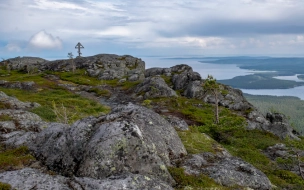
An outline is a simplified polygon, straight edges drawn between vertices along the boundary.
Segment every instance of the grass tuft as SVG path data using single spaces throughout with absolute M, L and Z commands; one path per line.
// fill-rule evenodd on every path
M 21 146 L 21 147 L 14 149 L 9 149 L 5 150 L 2 146 L 0 152 L 0 170 L 5 170 L 21 168 L 29 164 L 36 159 L 31 155 L 30 154 L 28 148 L 24 146 Z

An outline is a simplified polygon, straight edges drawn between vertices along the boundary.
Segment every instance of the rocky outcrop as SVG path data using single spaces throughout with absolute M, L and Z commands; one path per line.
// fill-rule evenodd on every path
M 15 57 L 17 58 L 13 58 L 5 60 L 1 62 L 1 65 L 8 65 L 9 68 L 13 70 L 22 70 L 26 71 L 28 68 L 29 67 L 38 68 L 40 67 L 42 63 L 47 62 L 47 60 L 41 58 L 35 57 Z
M 0 174 L 0 181 L 5 183 L 9 183 L 13 189 L 23 189 L 27 190 L 32 189 L 49 189 L 72 190 L 115 190 L 123 190 L 127 189 L 142 190 L 173 190 L 173 188 L 167 184 L 157 179 L 150 176 L 144 176 L 137 174 L 131 174 L 119 176 L 113 176 L 103 180 L 99 180 L 85 177 L 85 178 L 76 177 L 72 178 L 69 178 L 58 175 L 53 175 L 47 174 L 37 169 L 27 168 L 23 168 L 25 169 L 14 171 L 8 171 Z
M 145 99 L 163 97 L 177 97 L 177 96 L 176 92 L 167 85 L 163 78 L 156 76 L 154 77 L 150 77 L 146 78 L 143 82 L 136 86 L 136 87 L 134 90 L 134 92 L 139 94 L 143 94 Z
M 299 135 L 296 131 L 289 126 L 287 122 L 278 122 L 278 118 L 283 116 L 273 116 L 277 118 L 277 119 L 273 120 L 273 117 L 269 116 L 267 120 L 252 104 L 250 104 L 245 98 L 241 90 L 232 88 L 232 87 L 220 84 L 220 88 L 218 90 L 218 104 L 231 110 L 236 111 L 245 116 L 247 120 L 248 125 L 247 126 L 248 129 L 257 129 L 261 130 L 268 131 L 282 138 L 288 137 L 294 139 L 298 139 L 297 135 Z M 145 75 L 149 80 L 152 76 L 163 75 L 171 77 L 172 89 L 181 91 L 181 95 L 189 98 L 193 98 L 200 99 L 207 103 L 215 104 L 216 101 L 214 96 L 203 88 L 204 80 L 202 80 L 199 74 L 193 71 L 191 67 L 187 65 L 177 65 L 170 68 L 153 68 L 147 69 Z M 143 86 L 143 83 L 138 86 Z
M 8 96 L 4 93 L 0 91 L 0 103 L 2 104 L 2 108 L 0 111 L 0 116 L 1 120 L 0 125 L 0 142 L 7 147 L 17 147 L 23 145 L 25 145 L 36 137 L 36 134 L 45 128 L 48 124 L 42 120 L 39 116 L 30 112 L 24 110 L 27 109 L 33 108 L 41 106 L 36 103 L 24 102 L 20 101 L 16 98 Z
M 0 91 L 0 104 L 2 104 L 2 107 L 8 109 L 27 109 L 36 108 L 40 106 L 40 104 L 33 102 L 24 102 L 20 101 L 16 98 L 9 96 L 7 96 L 4 92 Z
M 215 154 L 206 152 L 201 154 L 192 155 L 184 161 L 183 166 L 187 174 L 196 175 L 203 174 L 207 175 L 218 183 L 229 187 L 238 185 L 244 187 L 248 187 L 252 189 L 263 190 L 267 190 L 272 188 L 271 183 L 265 174 L 248 163 L 238 158 L 229 155 L 225 155 Z
M 35 90 L 37 89 L 35 83 L 33 81 L 23 82 L 9 82 L 4 80 L 0 80 L 0 87 L 8 88 L 12 88 L 26 90 Z
M 203 81 L 201 80 L 196 80 L 198 81 L 193 81 L 189 82 L 189 83 L 183 93 L 183 95 L 189 98 L 198 98 L 200 99 L 204 97 L 206 93 L 202 87 L 203 83 Z
M 107 80 L 127 78 L 127 80 L 132 81 L 143 80 L 145 77 L 145 62 L 138 58 L 127 55 L 120 56 L 112 54 L 98 54 L 98 55 L 86 57 L 78 57 L 72 60 L 70 59 L 50 61 L 45 60 L 40 58 L 30 57 L 19 57 L 2 61 L 0 65 L 8 65 L 9 68 L 13 70 L 20 70 L 26 72 L 33 72 L 34 70 L 41 71 L 49 70 L 52 71 L 72 71 L 74 64 L 77 69 L 85 69 L 87 74 L 92 77 L 96 77 L 103 80 Z
M 187 123 L 183 120 L 177 117 L 170 115 L 169 115 L 165 117 L 166 119 L 171 125 L 179 130 L 185 131 L 189 130 L 189 127 Z
M 145 77 L 150 77 L 154 76 L 163 75 L 167 76 L 172 77 L 173 89 L 176 90 L 185 90 L 189 84 L 190 83 L 193 81 L 201 80 L 199 73 L 195 72 L 193 72 L 193 70 L 190 66 L 183 64 L 179 65 L 178 65 L 168 68 L 153 68 L 147 69 L 145 73 Z
M 267 147 L 263 152 L 267 157 L 274 161 L 278 164 L 279 169 L 284 170 L 290 171 L 300 176 L 304 176 L 304 166 L 300 158 L 304 156 L 304 151 L 293 148 L 288 147 L 284 144 L 280 143 L 272 146 Z
M 33 113 L 22 110 L 13 110 L 9 109 L 7 110 L 0 110 L 0 117 L 4 118 L 5 121 L 0 122 L 0 140 L 2 144 L 3 144 L 7 147 L 14 147 L 12 148 L 18 147 L 22 145 L 26 145 L 34 139 L 38 133 L 39 132 L 48 126 L 48 124 L 42 120 L 39 116 Z
M 267 131 L 277 136 L 282 139 L 289 138 L 299 140 L 299 136 L 300 134 L 291 127 L 288 123 L 285 115 L 278 113 L 267 113 L 266 117 L 265 117 L 259 112 L 255 110 L 253 110 L 247 115 L 248 121 L 247 119 L 248 124 L 247 128 L 250 129 L 257 129 Z
M 300 139 L 296 136 L 300 134 L 298 133 L 288 124 L 286 116 L 282 114 L 278 113 L 268 113 L 266 114 L 266 118 L 270 123 L 271 124 L 267 126 L 267 130 L 268 130 L 277 136 L 278 136 L 282 139 L 287 138 L 296 139 Z
M 80 177 L 89 177 L 97 179 L 105 179 L 110 176 L 128 173 L 138 174 L 146 176 L 153 176 L 170 184 L 174 183 L 166 167 L 167 165 L 171 165 L 171 160 L 178 159 L 187 154 L 185 149 L 173 127 L 163 118 L 154 112 L 144 107 L 129 104 L 127 105 L 119 106 L 109 114 L 98 118 L 90 117 L 79 121 L 75 123 L 69 128 L 59 124 L 54 124 L 40 133 L 30 146 L 36 158 L 50 169 L 58 172 L 66 176 L 76 175 Z
M 201 77 L 199 73 L 195 72 L 192 71 L 192 68 L 187 65 L 176 65 L 178 66 L 171 67 L 172 71 L 176 73 L 177 74 L 174 74 L 172 78 L 173 88 L 175 90 L 183 90 L 183 92 L 192 81 L 200 81 L 201 79 Z
M 98 55 L 86 57 L 78 57 L 73 60 L 74 64 L 75 64 L 76 68 L 80 68 L 85 69 L 89 76 L 96 77 L 103 80 L 107 80 L 127 78 L 127 80 L 131 81 L 144 80 L 145 64 L 142 60 L 128 55 L 120 56 L 112 54 L 98 54 Z M 51 61 L 43 63 L 39 68 L 41 70 L 64 71 L 72 71 L 72 60 L 57 60 L 55 61 Z

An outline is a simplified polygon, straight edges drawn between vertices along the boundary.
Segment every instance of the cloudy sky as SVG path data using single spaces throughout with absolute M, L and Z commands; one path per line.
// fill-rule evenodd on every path
M 0 0 L 0 17 L 1 21 L 0 34 L 0 57 L 5 58 L 20 56 L 37 56 L 47 58 L 66 57 L 68 52 L 78 53 L 74 46 L 79 42 L 86 48 L 82 51 L 84 56 L 102 53 L 129 54 L 136 56 L 201 56 L 234 55 L 260 55 L 283 56 L 304 56 L 304 0 L 152 0 L 37 0 Z

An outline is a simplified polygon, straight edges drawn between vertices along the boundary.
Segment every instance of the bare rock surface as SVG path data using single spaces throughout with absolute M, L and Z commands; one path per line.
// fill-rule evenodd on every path
M 32 102 L 23 102 L 18 100 L 17 98 L 6 95 L 4 92 L 0 91 L 0 103 L 1 103 L 8 109 L 26 109 L 35 108 L 40 106 L 40 104 Z
M 0 116 L 4 117 L 2 116 L 8 117 L 8 121 L 4 121 L 0 122 L 0 139 L 1 143 L 8 147 L 17 147 L 22 145 L 26 145 L 34 139 L 38 133 L 48 126 L 48 123 L 43 121 L 42 120 L 39 116 L 33 113 L 27 111 L 21 110 L 16 110 L 8 109 L 6 110 L 0 110 Z
M 66 176 L 71 176 L 75 174 L 80 177 L 89 177 L 97 179 L 105 179 L 110 176 L 115 175 L 120 175 L 125 173 L 129 173 L 153 176 L 170 184 L 174 184 L 174 181 L 168 171 L 166 166 L 171 164 L 171 159 L 177 159 L 183 157 L 187 153 L 176 132 L 172 126 L 162 117 L 149 109 L 131 104 L 119 106 L 109 114 L 100 118 L 90 117 L 78 121 L 68 128 L 62 125 L 54 123 L 40 133 L 30 146 L 30 150 L 34 153 L 35 157 L 50 169 Z
M 4 173 L 0 173 L 0 181 L 4 183 L 7 183 L 11 185 L 13 189 L 21 190 L 42 189 L 46 189 L 44 190 L 51 189 L 70 190 L 69 186 L 68 185 L 68 179 L 62 176 L 54 176 L 42 173 L 42 172 L 36 169 L 29 168 L 25 168 L 21 170 L 2 172 Z
M 174 190 L 171 186 L 166 183 L 155 178 L 150 176 L 145 176 L 137 174 L 129 174 L 127 175 L 117 176 L 113 176 L 103 180 L 97 180 L 89 178 L 75 178 L 75 182 L 76 182 L 81 185 L 84 189 L 91 190 L 101 190 L 99 189 L 108 190 L 124 190 L 128 189 L 139 190 Z
M 127 78 L 130 81 L 144 80 L 145 66 L 145 62 L 138 58 L 127 55 L 120 56 L 112 54 L 99 54 L 94 56 L 84 57 L 78 57 L 73 60 L 74 64 L 75 64 L 76 68 L 81 68 L 86 70 L 86 72 L 89 76 L 96 77 L 103 80 L 107 80 Z M 65 71 L 72 71 L 72 61 L 68 59 L 65 60 L 58 60 L 46 62 L 42 63 L 39 67 L 40 70 Z
M 137 93 L 144 93 L 144 97 L 145 99 L 161 97 L 177 97 L 177 96 L 176 92 L 167 85 L 163 78 L 156 76 L 154 77 L 150 77 L 145 79 L 141 84 L 137 85 L 134 91 Z
M 37 57 L 15 57 L 17 58 L 13 58 L 2 61 L 1 64 L 4 65 L 8 64 L 9 68 L 13 70 L 26 70 L 27 67 L 30 66 L 38 68 L 42 63 L 47 62 L 47 60 Z
M 168 115 L 167 117 L 166 115 L 166 120 L 174 127 L 175 127 L 180 130 L 185 131 L 189 130 L 189 126 L 188 125 L 184 120 L 174 116 L 170 115 Z
M 6 88 L 12 88 L 26 90 L 37 90 L 36 85 L 35 87 L 35 82 L 31 81 L 21 82 L 9 82 L 4 80 L 0 80 L 0 86 Z
M 174 73 L 175 71 L 175 73 L 172 78 L 173 88 L 175 90 L 185 90 L 191 81 L 200 81 L 201 79 L 201 77 L 199 73 L 195 72 L 193 72 L 191 67 L 187 65 L 177 65 L 173 67 L 171 67 L 171 68 Z
M 263 190 L 267 190 L 272 188 L 271 183 L 265 174 L 250 164 L 238 158 L 229 155 L 224 156 L 219 154 L 207 153 L 198 154 L 190 156 L 183 164 L 186 173 L 194 175 L 203 174 L 207 175 L 218 183 L 229 187 L 237 185 L 244 187 L 248 187 L 252 189 Z
M 300 139 L 296 136 L 300 134 L 296 132 L 289 124 L 287 120 L 286 116 L 280 113 L 268 113 L 266 114 L 266 118 L 270 123 L 271 124 L 267 126 L 267 129 L 273 133 L 274 134 L 278 136 L 282 139 L 287 138 L 296 139 Z
M 47 190 L 51 189 L 70 190 L 124 190 L 128 189 L 139 190 L 173 190 L 173 188 L 164 182 L 150 176 L 145 176 L 137 174 L 132 174 L 117 176 L 112 176 L 106 179 L 100 180 L 84 177 L 86 178 L 76 177 L 68 178 L 63 176 L 57 175 L 51 175 L 43 172 L 37 169 L 25 168 L 21 170 L 12 171 L 8 171 L 0 174 L 0 181 L 11 185 L 13 189 L 21 190 L 43 189 Z
M 267 147 L 263 152 L 266 156 L 272 160 L 277 162 L 280 169 L 290 171 L 300 176 L 304 174 L 303 171 L 304 166 L 301 164 L 301 160 L 299 160 L 298 156 L 303 157 L 304 155 L 304 151 L 302 150 L 293 149 L 286 146 L 285 144 L 280 143 L 272 146 Z M 302 174 L 300 172 L 301 170 Z

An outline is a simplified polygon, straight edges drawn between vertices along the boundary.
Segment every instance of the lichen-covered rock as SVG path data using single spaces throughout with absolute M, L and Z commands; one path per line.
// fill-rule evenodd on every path
M 302 150 L 293 149 L 288 147 L 285 144 L 279 143 L 272 146 L 267 147 L 263 152 L 266 156 L 277 163 L 277 164 L 280 169 L 290 171 L 300 176 L 301 176 L 300 170 L 304 171 L 303 170 L 303 165 L 301 164 L 299 165 L 298 155 L 299 157 L 303 157 L 304 155 L 304 151 Z M 302 167 L 301 169 L 298 167 Z
M 184 161 L 183 167 L 185 168 L 185 172 L 192 175 L 196 175 L 203 174 L 207 175 L 218 183 L 229 187 L 237 185 L 239 186 L 246 187 L 259 190 L 267 190 L 272 188 L 271 183 L 265 174 L 250 164 L 238 158 L 231 156 L 223 156 L 218 154 L 206 153 L 201 154 L 193 155 L 188 159 Z
M 70 178 L 58 175 L 53 175 L 47 174 L 37 169 L 25 168 L 21 170 L 11 171 L 0 173 L 0 182 L 10 184 L 13 189 L 31 190 L 32 189 L 44 189 L 77 190 L 124 190 L 128 189 L 139 190 L 174 190 L 171 186 L 164 182 L 158 179 L 151 176 L 145 176 L 137 174 L 133 174 L 129 173 L 124 175 L 116 176 L 111 176 L 106 179 L 100 180 L 90 178 L 86 177 L 74 177 Z
M 145 176 L 137 174 L 124 174 L 126 175 L 118 176 L 112 176 L 106 179 L 102 180 L 97 180 L 89 178 L 75 178 L 75 182 L 76 182 L 81 185 L 84 189 L 93 190 L 125 190 L 129 189 L 136 190 L 174 190 L 171 186 L 164 182 L 159 180 L 159 179 L 149 176 Z
M 113 110 L 111 114 L 106 115 L 99 118 L 91 117 L 78 121 L 68 128 L 59 124 L 53 124 L 39 134 L 30 146 L 30 149 L 38 160 L 39 160 L 50 169 L 67 176 L 71 176 L 75 174 L 80 177 L 89 177 L 97 179 L 106 179 L 108 176 L 129 173 L 153 176 L 170 184 L 174 182 L 165 165 L 170 165 L 170 160 L 180 158 L 187 154 L 185 149 L 173 127 L 163 118 L 151 110 L 140 106 L 129 104 L 120 106 Z
M 8 109 L 6 110 L 0 110 L 0 114 L 3 118 L 7 117 L 7 121 L 4 121 L 0 122 L 0 138 L 1 143 L 8 147 L 17 147 L 22 145 L 26 145 L 37 136 L 35 135 L 42 130 L 47 127 L 47 123 L 43 121 L 42 120 L 39 116 L 33 113 L 27 111 L 21 110 L 14 110 Z
M 204 96 L 206 93 L 202 87 L 203 82 L 202 80 L 199 80 L 195 81 L 191 81 L 187 86 L 184 92 L 183 91 L 183 95 L 189 98 L 200 98 L 204 97 Z
M 105 80 L 119 79 L 126 78 L 131 81 L 143 80 L 145 71 L 145 63 L 141 59 L 133 57 L 128 55 L 120 56 L 112 54 L 98 54 L 98 55 L 86 57 L 78 57 L 73 60 L 76 68 L 81 68 L 85 69 L 87 74 L 93 77 L 96 77 L 100 79 Z M 56 60 L 42 63 L 39 67 L 40 70 L 67 71 L 72 71 L 72 65 L 71 60 Z
M 186 155 L 187 153 L 177 133 L 172 125 L 161 116 L 153 111 L 144 107 L 135 105 L 130 103 L 126 105 L 117 106 L 115 109 L 113 109 L 112 113 L 104 117 L 109 118 L 114 117 L 122 117 L 126 115 L 131 115 L 131 118 L 136 120 L 135 121 L 142 132 L 144 136 L 150 139 L 155 144 L 157 152 L 165 163 L 169 165 L 171 159 L 177 159 L 182 157 Z
M 27 146 L 29 142 L 30 142 L 35 138 L 36 138 L 37 133 L 29 131 L 30 132 L 22 131 L 15 131 L 10 133 L 2 134 L 0 135 L 1 141 L 2 145 L 3 144 L 8 148 L 15 148 L 21 146 Z
M 278 113 L 267 113 L 266 118 L 270 123 L 265 129 L 276 135 L 282 139 L 287 138 L 295 139 L 299 140 L 300 139 L 296 136 L 300 134 L 298 133 L 289 125 L 285 115 Z
M 33 102 L 24 102 L 20 101 L 16 98 L 6 95 L 4 92 L 0 91 L 0 103 L 4 105 L 7 109 L 26 109 L 35 108 L 40 106 L 40 104 Z
M 35 90 L 37 89 L 35 85 L 35 82 L 31 81 L 23 82 L 9 82 L 4 80 L 0 80 L 0 86 L 6 88 L 12 88 L 26 90 Z
M 9 109 L 5 110 L 0 110 L 0 116 L 5 116 L 9 117 L 9 121 L 13 121 L 16 126 L 17 124 L 18 130 L 32 131 L 39 132 L 45 127 L 46 122 L 43 122 L 41 118 L 38 115 L 31 112 L 26 111 L 22 110 L 16 110 Z
M 166 116 L 166 120 L 174 127 L 175 127 L 180 130 L 185 131 L 189 130 L 189 126 L 188 125 L 184 120 L 174 116 L 170 115 L 168 116 Z
M 155 76 L 156 77 L 150 77 L 145 79 L 141 84 L 137 85 L 134 91 L 136 93 L 144 93 L 144 97 L 145 99 L 161 97 L 177 97 L 177 96 L 176 92 L 167 85 L 163 78 Z
M 183 64 L 179 65 L 178 65 L 168 68 L 151 68 L 146 70 L 145 75 L 147 77 L 157 76 L 159 75 L 172 76 L 173 89 L 176 90 L 185 90 L 187 87 L 192 81 L 201 80 L 201 77 L 199 73 L 195 72 L 193 72 L 193 70 L 190 66 Z
M 190 67 L 192 69 L 186 69 L 180 73 L 174 74 L 172 78 L 173 88 L 175 90 L 185 90 L 192 81 L 197 81 L 201 80 L 201 77 L 199 73 L 191 71 L 193 69 Z M 182 65 L 178 65 L 174 67 L 177 71 L 184 70 L 182 69 L 186 66 Z M 174 71 L 173 67 L 172 70 L 173 71 Z M 181 67 L 178 67 L 179 66 Z
M 36 169 L 28 168 L 23 168 L 25 169 L 14 171 L 8 171 L 1 173 L 0 174 L 0 181 L 4 183 L 7 183 L 11 185 L 13 189 L 21 190 L 42 189 L 55 189 L 66 190 L 70 190 L 68 183 L 69 181 L 68 179 L 62 176 L 57 176 L 45 174 L 40 171 Z
M 172 73 L 172 69 L 170 68 L 148 68 L 150 69 L 146 69 L 145 72 L 145 77 L 147 78 L 152 76 L 161 75 L 170 76 L 172 75 L 171 71 Z
M 26 70 L 30 65 L 30 67 L 34 67 L 36 68 L 40 67 L 41 63 L 47 62 L 47 60 L 41 58 L 35 57 L 15 57 L 17 58 L 13 58 L 5 60 L 1 62 L 1 65 L 8 65 L 9 68 L 13 70 L 22 70 L 26 71 Z

